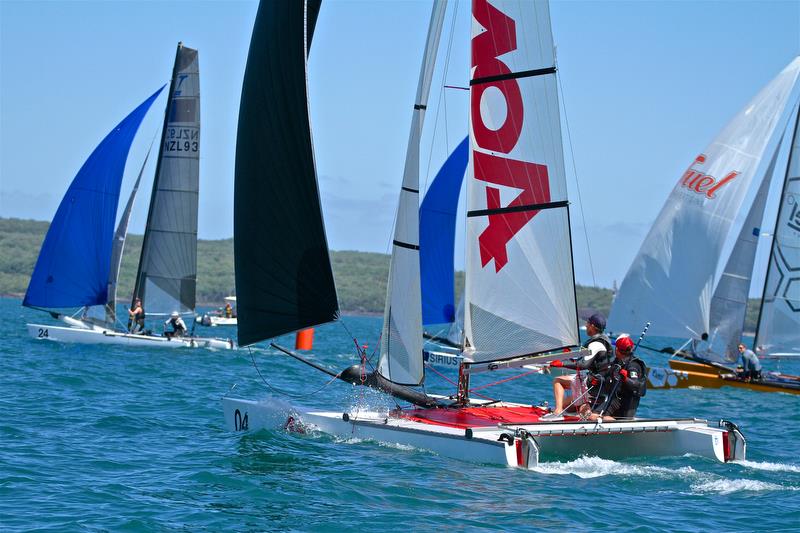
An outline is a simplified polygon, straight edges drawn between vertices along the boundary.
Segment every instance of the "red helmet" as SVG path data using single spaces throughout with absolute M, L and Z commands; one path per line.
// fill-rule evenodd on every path
M 617 339 L 615 344 L 617 351 L 623 352 L 627 353 L 632 351 L 634 347 L 634 344 L 630 337 L 621 337 Z

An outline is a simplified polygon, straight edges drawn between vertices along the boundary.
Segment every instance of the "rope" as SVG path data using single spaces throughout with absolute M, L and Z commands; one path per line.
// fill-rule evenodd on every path
M 426 363 L 425 368 L 433 372 L 452 385 L 457 386 L 456 382 L 450 379 L 440 372 L 435 369 L 432 365 Z
M 321 387 L 318 389 L 308 394 L 298 395 L 284 391 L 273 386 L 264 378 L 257 365 L 250 347 L 248 345 L 248 351 L 255 369 L 261 379 L 266 386 L 275 393 L 296 399 L 302 399 L 310 397 L 319 393 L 326 387 L 338 379 L 341 374 L 341 372 L 334 376 Z
M 488 384 L 473 388 L 467 391 L 471 393 L 475 391 L 480 390 L 487 388 L 503 383 L 518 379 L 532 374 L 539 373 L 539 370 L 533 370 L 528 372 L 514 376 Z
M 562 95 L 561 101 L 564 109 L 564 119 L 567 132 L 568 142 L 570 149 L 570 153 L 575 179 L 579 209 L 583 226 L 584 234 L 587 248 L 587 252 L 589 256 L 589 263 L 593 282 L 593 286 L 597 287 L 597 285 L 589 242 L 587 226 L 584 214 L 583 205 L 575 160 L 573 144 L 571 138 L 571 133 L 567 116 L 566 103 L 563 86 L 561 80 L 561 76 L 556 76 Z

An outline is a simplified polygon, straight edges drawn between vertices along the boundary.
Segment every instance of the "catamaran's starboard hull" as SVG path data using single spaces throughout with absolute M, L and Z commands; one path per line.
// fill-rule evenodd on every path
M 122 333 L 98 328 L 92 329 L 87 329 L 36 324 L 27 324 L 29 336 L 38 339 L 70 343 L 93 344 L 110 344 L 132 346 L 163 348 L 200 348 L 233 349 L 233 341 L 223 339 L 188 337 L 170 339 L 163 337 Z
M 675 389 L 695 387 L 712 388 L 719 388 L 726 386 L 742 388 L 762 392 L 784 392 L 792 394 L 800 394 L 800 377 L 792 376 L 774 377 L 766 373 L 761 381 L 752 381 L 748 382 L 738 378 L 732 373 L 728 373 L 715 367 L 697 362 L 669 359 L 670 368 L 651 368 L 648 372 L 648 387 L 656 389 Z
M 532 468 L 542 459 L 575 458 L 585 455 L 614 459 L 642 456 L 677 456 L 691 454 L 720 461 L 744 460 L 746 452 L 745 439 L 735 426 L 711 427 L 703 420 L 690 419 L 622 421 L 599 424 L 592 422 L 557 422 L 470 428 L 466 429 L 423 423 L 413 420 L 376 413 L 300 412 L 298 416 L 302 424 L 314 426 L 326 433 L 343 438 L 357 438 L 404 445 L 430 450 L 447 457 L 473 462 L 503 464 L 515 467 Z M 269 404 L 239 399 L 223 398 L 226 427 L 234 431 L 252 430 L 276 427 L 277 409 Z

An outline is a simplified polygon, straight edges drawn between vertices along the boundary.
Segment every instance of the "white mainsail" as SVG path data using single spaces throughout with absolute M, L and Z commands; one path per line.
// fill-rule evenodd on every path
M 758 325 L 754 345 L 759 351 L 774 352 L 781 350 L 800 351 L 800 119 L 794 129 L 788 166 L 785 176 L 774 234 Z
M 609 319 L 609 328 L 615 331 L 635 331 L 648 321 L 652 323 L 650 334 L 659 336 L 700 338 L 702 334 L 711 332 L 711 302 L 723 270 L 735 246 L 730 237 L 739 234 L 745 221 L 748 206 L 753 200 L 770 164 L 797 98 L 797 82 L 800 71 L 800 58 L 796 58 L 774 79 L 732 120 L 706 149 L 698 155 L 678 181 L 648 234 L 619 289 Z
M 471 145 L 468 173 L 466 253 L 465 356 L 475 361 L 490 361 L 555 349 L 579 343 L 565 171 L 564 167 L 554 52 L 548 4 L 544 1 L 527 2 L 474 0 L 473 5 L 470 137 Z
M 433 7 L 415 102 L 398 210 L 396 215 L 392 254 L 386 300 L 378 371 L 385 378 L 395 383 L 407 385 L 418 385 L 423 381 L 424 375 L 422 352 L 422 321 L 419 252 L 419 171 L 420 141 L 425 113 L 432 80 L 434 65 L 446 7 L 446 0 L 436 0 Z

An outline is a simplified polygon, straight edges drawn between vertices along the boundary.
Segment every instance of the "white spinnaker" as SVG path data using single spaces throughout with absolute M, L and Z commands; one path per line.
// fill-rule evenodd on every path
M 787 350 L 794 352 L 800 351 L 800 118 L 795 127 L 788 166 L 784 181 L 765 285 L 761 312 L 754 346 L 769 353 Z
M 579 344 L 574 282 L 554 54 L 548 3 L 543 1 L 527 2 L 474 0 L 473 5 L 470 139 L 471 146 L 468 170 L 468 212 L 466 242 L 465 356 L 477 361 L 497 360 Z
M 651 322 L 650 335 L 696 339 L 710 330 L 710 311 L 712 295 L 733 247 L 731 236 L 737 235 L 745 219 L 749 200 L 753 198 L 770 162 L 772 151 L 785 128 L 796 99 L 796 85 L 800 68 L 800 58 L 796 58 L 755 97 L 696 159 L 679 179 L 643 243 L 620 287 L 609 318 L 609 328 L 615 331 L 635 331 L 646 322 Z
M 418 385 L 423 381 L 424 375 L 422 348 L 423 344 L 419 252 L 419 153 L 423 123 L 446 6 L 446 0 L 436 0 L 433 7 L 413 113 L 402 186 L 396 220 L 381 340 L 381 348 L 378 370 L 381 375 L 393 382 L 406 385 Z
M 780 143 L 774 152 L 768 169 L 763 177 L 754 201 L 751 206 L 726 265 L 720 278 L 710 304 L 710 327 L 708 356 L 717 357 L 721 360 L 731 362 L 736 361 L 739 356 L 737 347 L 742 335 L 755 258 L 771 179 L 780 150 Z

